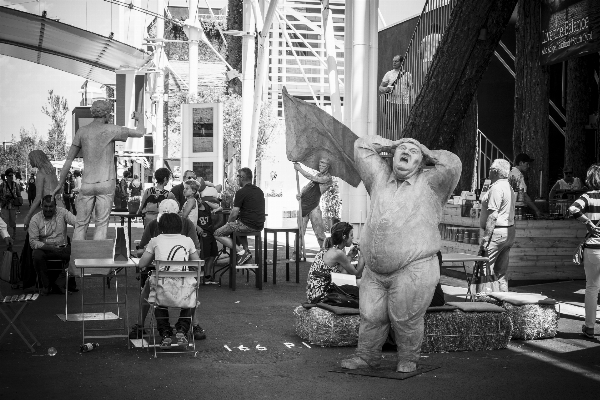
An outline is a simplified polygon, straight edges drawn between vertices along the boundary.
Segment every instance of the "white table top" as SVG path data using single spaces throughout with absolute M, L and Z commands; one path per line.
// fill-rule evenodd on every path
M 105 259 L 75 259 L 74 262 L 76 268 L 84 268 L 103 267 L 122 268 L 135 267 L 137 266 L 137 262 L 131 259 L 124 261 L 116 261 L 110 257 Z
M 442 262 L 470 262 L 485 261 L 489 261 L 488 257 L 479 256 L 470 254 L 462 253 L 446 253 L 442 255 Z

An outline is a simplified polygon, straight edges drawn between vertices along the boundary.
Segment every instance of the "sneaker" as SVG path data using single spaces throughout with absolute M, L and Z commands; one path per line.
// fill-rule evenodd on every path
M 358 369 L 367 369 L 372 367 L 365 361 L 361 358 L 357 356 L 355 356 L 350 358 L 342 360 L 341 363 L 341 367 L 345 369 L 349 369 L 353 370 Z
M 585 325 L 583 325 L 582 328 L 582 334 L 587 337 L 592 339 L 595 338 L 594 335 L 594 328 L 590 328 Z
M 131 328 L 130 330 L 129 337 L 131 339 L 141 339 L 143 335 L 147 334 L 146 330 L 142 326 L 138 324 L 134 324 Z
M 170 336 L 166 336 L 164 337 L 163 337 L 160 344 L 160 348 L 163 349 L 169 349 L 171 346 L 172 340 Z
M 206 335 L 204 330 L 198 325 L 196 324 L 197 325 L 193 325 L 193 330 L 194 340 L 204 340 L 206 339 Z
M 185 334 L 182 332 L 180 331 L 176 333 L 176 335 L 177 345 L 182 348 L 186 348 L 188 345 L 188 341 Z
M 252 256 L 250 252 L 245 252 L 244 254 L 240 256 L 238 254 L 238 260 L 237 265 L 242 265 L 246 263 Z

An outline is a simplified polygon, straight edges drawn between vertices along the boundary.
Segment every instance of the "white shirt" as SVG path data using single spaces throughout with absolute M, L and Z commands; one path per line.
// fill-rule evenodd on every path
M 398 104 L 410 104 L 410 91 L 412 84 L 412 75 L 408 72 L 403 72 L 399 80 L 391 93 L 390 98 L 390 102 Z M 389 86 L 394 84 L 399 75 L 400 71 L 395 69 L 392 69 L 385 74 L 382 80 L 381 85 L 385 83 Z

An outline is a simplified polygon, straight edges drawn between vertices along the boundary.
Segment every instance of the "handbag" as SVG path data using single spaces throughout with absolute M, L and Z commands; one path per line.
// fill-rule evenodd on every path
M 574 264 L 579 266 L 583 266 L 584 254 L 585 244 L 590 235 L 591 234 L 587 233 L 584 239 L 577 247 L 572 260 Z
M 196 288 L 198 284 L 195 279 L 190 277 L 172 278 L 158 278 L 154 275 L 149 278 L 151 290 L 149 296 L 148 301 L 162 307 L 191 308 L 196 307 L 197 300 L 196 297 Z M 172 248 L 167 258 L 167 261 L 172 261 L 179 250 L 185 251 L 184 246 L 178 245 Z
M 327 292 L 322 296 L 318 302 L 330 305 L 339 307 L 354 308 L 359 308 L 358 294 L 350 293 L 350 288 L 345 287 L 351 285 L 343 285 L 344 289 L 332 282 L 328 286 Z

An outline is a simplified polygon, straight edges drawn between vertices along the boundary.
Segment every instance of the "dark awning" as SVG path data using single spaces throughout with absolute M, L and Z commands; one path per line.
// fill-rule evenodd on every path
M 115 84 L 116 80 L 115 71 L 123 67 L 139 68 L 146 64 L 151 55 L 133 47 L 103 36 L 40 16 L 0 6 L 0 54 L 13 57 L 58 69 L 103 84 Z

